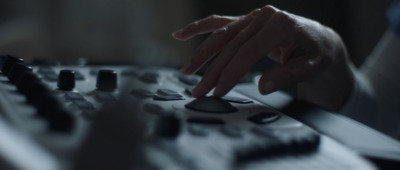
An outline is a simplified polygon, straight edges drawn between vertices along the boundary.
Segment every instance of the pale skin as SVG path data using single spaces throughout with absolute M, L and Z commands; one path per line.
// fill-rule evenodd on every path
M 246 15 L 236 17 L 213 15 L 196 21 L 173 33 L 173 37 L 179 40 L 187 40 L 197 35 L 211 33 L 207 39 L 199 46 L 190 59 L 182 68 L 181 72 L 188 75 L 194 73 L 211 58 L 217 55 L 200 82 L 192 91 L 193 97 L 203 97 L 214 88 L 213 96 L 222 97 L 229 92 L 238 82 L 258 61 L 267 56 L 281 64 L 273 68 L 267 69 L 260 78 L 258 88 L 261 94 L 267 94 L 294 84 L 298 86 L 298 97 L 312 103 L 329 110 L 338 111 L 346 100 L 352 90 L 353 79 L 345 46 L 340 37 L 331 29 L 315 21 L 280 10 L 272 6 L 267 6 L 254 10 Z

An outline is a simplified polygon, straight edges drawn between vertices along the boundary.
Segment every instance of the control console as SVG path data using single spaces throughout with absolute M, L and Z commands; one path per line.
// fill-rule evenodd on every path
M 306 125 L 266 105 L 233 90 L 220 99 L 210 95 L 197 99 L 191 96 L 191 91 L 202 77 L 196 75 L 186 76 L 171 68 L 145 66 L 87 65 L 83 66 L 53 65 L 28 65 L 20 58 L 4 54 L 0 59 L 1 72 L 0 79 L 0 118 L 10 127 L 15 130 L 43 153 L 48 154 L 48 161 L 53 163 L 50 169 L 83 169 L 112 166 L 114 160 L 120 167 L 127 156 L 121 153 L 127 150 L 135 150 L 134 155 L 141 155 L 140 158 L 133 156 L 123 168 L 130 169 L 298 169 L 376 169 L 369 162 L 333 139 L 317 132 Z M 129 136 L 129 132 L 119 134 L 118 130 L 112 131 L 113 124 L 117 127 L 128 127 L 133 124 L 140 128 L 132 129 L 139 134 L 132 144 L 124 146 L 101 142 L 112 138 L 117 143 Z M 14 169 L 20 169 L 18 162 L 7 165 Z M 10 152 L 2 153 L 2 159 L 7 160 Z M 98 161 L 97 157 L 106 157 L 110 156 L 109 160 Z M 124 118 L 119 117 L 123 112 Z

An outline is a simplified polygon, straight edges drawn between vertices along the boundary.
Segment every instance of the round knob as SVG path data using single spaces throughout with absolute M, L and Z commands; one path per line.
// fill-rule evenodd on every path
M 30 72 L 22 72 L 22 73 L 17 83 L 16 84 L 18 91 L 26 95 L 27 94 L 28 94 L 30 87 L 34 82 L 39 82 L 39 79 L 34 73 Z
M 181 124 L 180 120 L 176 117 L 172 115 L 165 115 L 159 117 L 156 123 L 154 131 L 155 135 L 159 136 L 160 137 L 168 138 L 172 139 L 177 137 L 178 136 L 180 132 Z
M 19 63 L 15 63 L 11 69 L 9 74 L 8 75 L 8 79 L 9 79 L 11 83 L 16 84 L 20 79 L 23 73 L 24 72 L 28 72 L 32 71 L 32 67 L 24 65 L 25 64 Z
M 71 90 L 75 87 L 75 72 L 71 70 L 61 70 L 58 78 L 58 82 L 57 85 L 60 90 L 70 91 Z
M 11 69 L 15 63 L 22 63 L 24 60 L 22 58 L 14 57 L 16 56 L 7 55 L 4 60 L 3 64 L 1 68 L 1 71 L 6 75 L 8 75 L 10 73 Z
M 38 116 L 43 118 L 48 121 L 50 130 L 54 131 L 63 132 L 70 132 L 72 129 L 74 124 L 74 120 L 70 113 L 63 106 L 56 98 L 53 94 L 49 93 L 43 93 L 42 95 L 35 97 L 38 99 L 35 103 L 38 112 L 37 113 Z
M 116 89 L 117 87 L 117 74 L 115 71 L 111 70 L 100 70 L 98 73 L 97 77 L 97 81 L 96 86 L 98 90 L 103 91 L 112 91 Z
M 43 99 L 42 97 L 46 95 L 51 94 L 52 92 L 46 85 L 38 81 L 34 81 L 36 82 L 32 82 L 30 86 L 28 87 L 26 95 L 28 101 L 32 104 L 38 107 L 39 106 L 42 101 L 43 103 Z M 46 107 L 49 105 L 45 104 L 42 106 Z

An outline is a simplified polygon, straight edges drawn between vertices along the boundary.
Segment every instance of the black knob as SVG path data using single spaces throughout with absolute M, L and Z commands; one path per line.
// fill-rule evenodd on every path
M 61 70 L 59 75 L 58 80 L 57 87 L 58 85 L 59 90 L 63 90 L 68 91 L 72 90 L 75 86 L 75 72 L 72 70 Z
M 24 71 L 25 72 L 30 72 L 32 71 L 32 67 L 24 65 L 25 64 L 19 63 L 15 63 L 11 69 L 9 74 L 8 75 L 8 79 L 9 79 L 11 83 L 16 84 L 20 79 Z
M 26 95 L 28 94 L 30 87 L 33 83 L 40 82 L 39 78 L 33 73 L 31 72 L 22 72 L 22 73 L 17 83 L 16 84 L 18 91 Z
M 16 56 L 7 55 L 4 60 L 3 63 L 2 68 L 1 66 L 1 71 L 6 75 L 8 75 L 10 73 L 11 69 L 15 63 L 22 63 L 24 60 L 22 58 L 14 57 Z
M 39 117 L 44 118 L 49 124 L 49 126 L 50 130 L 60 132 L 64 132 L 68 133 L 69 132 L 73 129 L 74 121 L 73 117 L 72 116 L 52 93 L 43 93 L 42 95 L 38 96 L 36 96 L 37 101 L 35 101 L 35 105 L 37 109 L 38 113 L 37 113 Z
M 155 125 L 154 134 L 160 137 L 172 139 L 176 138 L 178 136 L 180 132 L 181 124 L 180 120 L 175 116 L 171 115 L 165 115 L 159 117 Z
M 103 91 L 112 91 L 116 89 L 117 87 L 117 74 L 115 71 L 111 70 L 100 70 L 98 73 L 97 77 L 97 81 L 96 86 L 98 90 Z
M 41 97 L 48 95 L 48 94 L 52 94 L 52 92 L 46 85 L 39 81 L 35 81 L 37 82 L 32 82 L 28 89 L 27 90 L 26 96 L 29 102 L 35 106 L 39 107 L 39 104 L 40 106 L 42 101 L 43 103 L 43 98 Z M 49 105 L 45 104 L 44 107 L 48 106 Z

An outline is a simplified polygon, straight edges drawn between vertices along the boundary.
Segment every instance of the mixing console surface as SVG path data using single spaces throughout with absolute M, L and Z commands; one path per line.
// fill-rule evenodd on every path
M 283 114 L 242 94 L 232 91 L 222 98 L 217 98 L 210 96 L 196 99 L 191 96 L 191 90 L 200 81 L 200 76 L 184 76 L 174 69 L 158 67 L 126 66 L 28 66 L 19 58 L 11 56 L 2 56 L 0 64 L 2 73 L 0 77 L 0 117 L 20 133 L 26 135 L 34 145 L 53 158 L 57 169 L 93 169 L 93 167 L 105 167 L 113 165 L 114 155 L 125 155 L 121 153 L 106 153 L 101 150 L 88 152 L 94 143 L 104 149 L 119 151 L 118 148 L 134 151 L 134 155 L 142 155 L 140 159 L 129 160 L 130 165 L 122 168 L 130 169 L 300 169 L 375 169 L 371 164 L 355 153 L 328 137 L 318 133 L 306 125 Z M 128 120 L 140 128 L 132 129 L 139 134 L 135 139 L 135 143 L 121 146 L 102 144 L 103 139 L 108 138 L 106 128 L 114 126 L 106 122 L 116 123 L 114 127 L 123 126 Z M 127 135 L 111 127 L 111 135 L 115 140 L 122 139 Z M 111 157 L 109 162 L 97 162 L 97 157 L 107 156 Z M 22 169 L 16 164 L 11 164 L 12 169 Z M 118 115 L 129 115 L 122 118 Z M 128 122 L 126 126 L 132 126 Z

